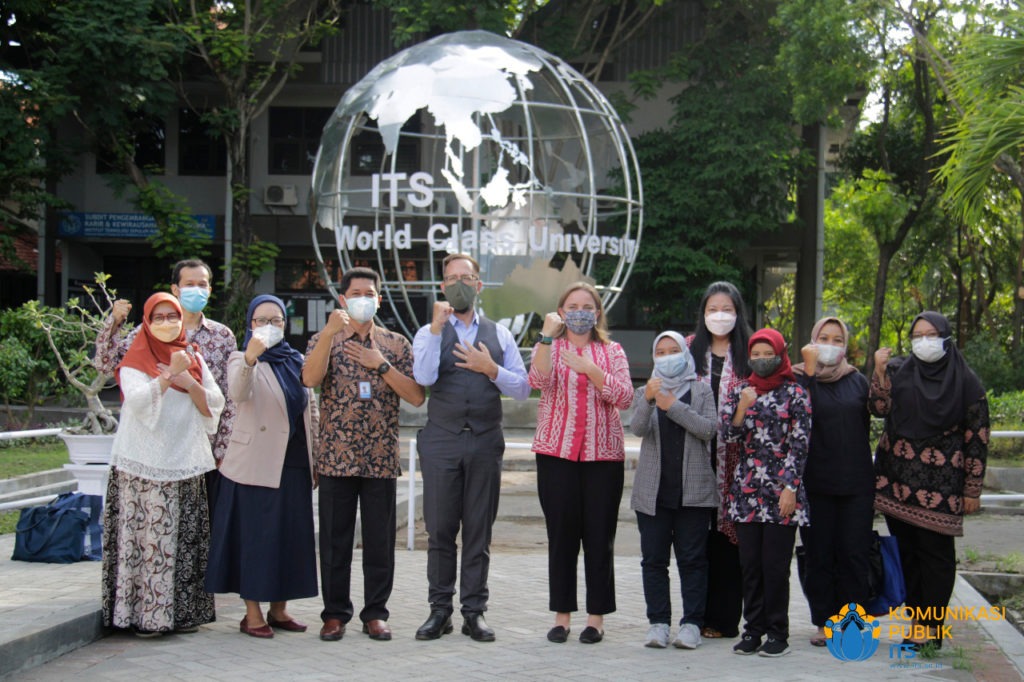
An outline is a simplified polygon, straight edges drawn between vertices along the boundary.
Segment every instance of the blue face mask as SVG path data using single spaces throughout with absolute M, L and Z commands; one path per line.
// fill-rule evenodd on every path
M 689 366 L 687 355 L 681 352 L 654 358 L 654 365 L 658 373 L 662 376 L 672 378 L 679 376 L 686 372 Z
M 179 300 L 184 310 L 193 313 L 200 313 L 206 306 L 210 295 L 207 289 L 199 287 L 181 287 L 179 290 Z

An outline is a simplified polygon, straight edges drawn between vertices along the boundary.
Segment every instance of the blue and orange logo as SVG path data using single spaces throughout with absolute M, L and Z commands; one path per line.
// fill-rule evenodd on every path
M 879 645 L 881 625 L 875 617 L 868 615 L 863 607 L 855 603 L 849 603 L 841 608 L 840 612 L 827 619 L 824 627 L 827 648 L 834 657 L 842 661 L 864 661 L 871 657 L 876 651 Z

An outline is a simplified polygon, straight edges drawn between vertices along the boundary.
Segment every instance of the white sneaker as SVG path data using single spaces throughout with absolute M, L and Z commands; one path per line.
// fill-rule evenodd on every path
M 681 625 L 676 638 L 673 643 L 674 647 L 682 649 L 695 649 L 701 645 L 702 641 L 698 626 L 692 623 L 686 623 Z
M 664 623 L 655 623 L 650 626 L 646 636 L 645 646 L 651 648 L 666 648 L 669 642 L 670 632 L 669 625 Z

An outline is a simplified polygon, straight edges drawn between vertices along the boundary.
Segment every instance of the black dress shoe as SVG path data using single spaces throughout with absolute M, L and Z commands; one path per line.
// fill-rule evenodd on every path
M 548 641 L 555 643 L 564 643 L 567 641 L 570 629 L 560 625 L 556 625 L 548 631 L 547 636 Z
M 432 610 L 428 618 L 415 634 L 415 639 L 420 640 L 432 640 L 439 639 L 442 635 L 451 633 L 453 630 L 450 613 L 443 610 Z
M 604 631 L 591 626 L 586 626 L 579 636 L 579 642 L 587 644 L 599 643 L 603 639 Z
M 465 619 L 462 628 L 462 634 L 470 636 L 473 640 L 481 642 L 490 642 L 495 641 L 495 633 L 487 624 L 482 614 L 478 613 L 465 614 Z

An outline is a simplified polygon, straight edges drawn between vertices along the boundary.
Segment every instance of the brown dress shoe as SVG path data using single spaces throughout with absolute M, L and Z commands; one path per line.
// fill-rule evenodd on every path
M 389 641 L 392 637 L 392 633 L 386 621 L 378 619 L 375 619 L 363 624 L 362 631 L 372 639 L 382 641 Z
M 341 640 L 345 632 L 345 625 L 340 619 L 334 618 L 329 618 L 324 623 L 320 632 L 320 639 L 324 641 L 336 641 Z

